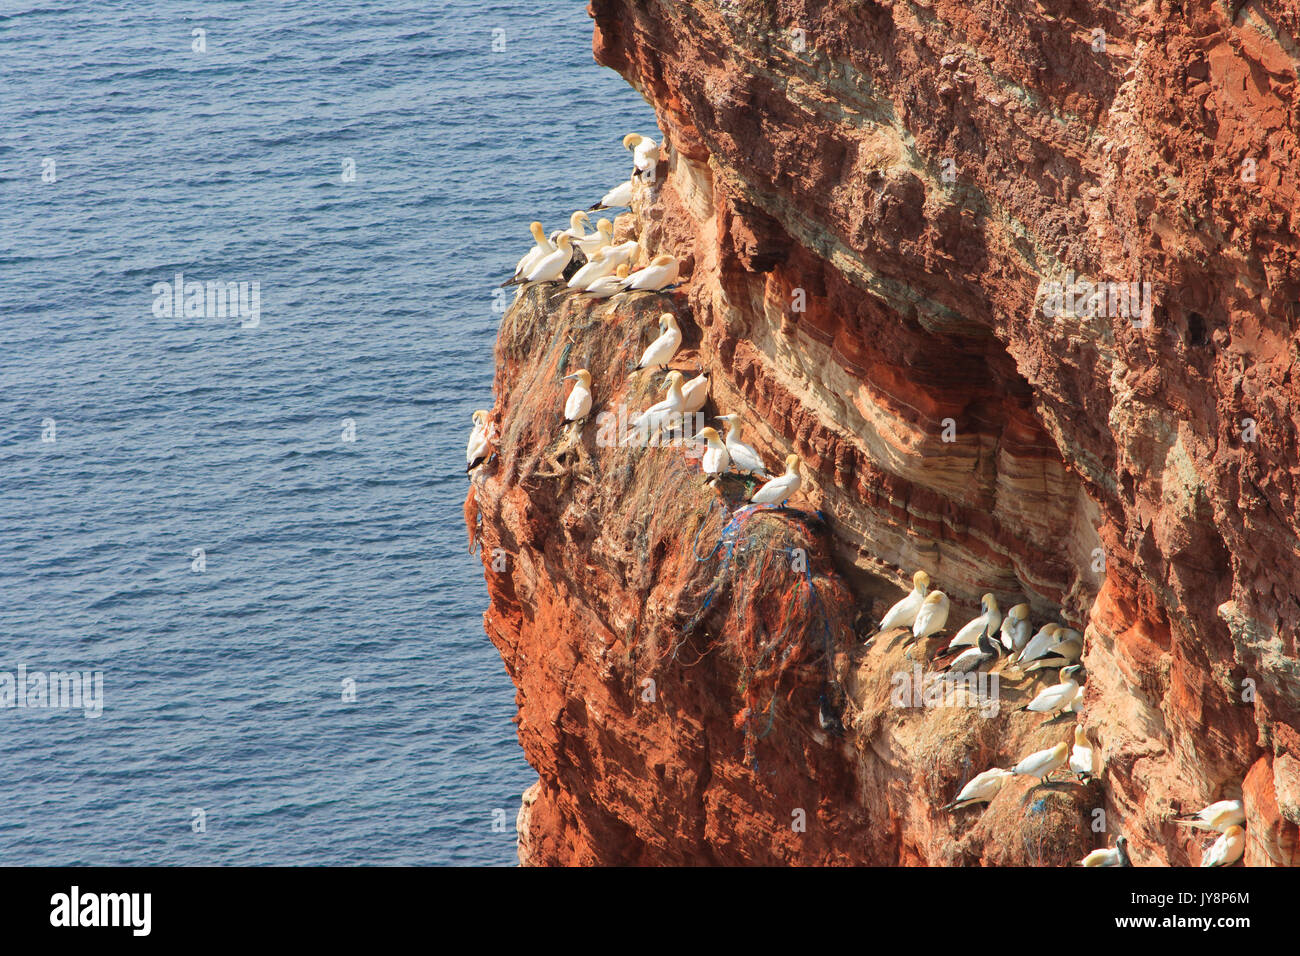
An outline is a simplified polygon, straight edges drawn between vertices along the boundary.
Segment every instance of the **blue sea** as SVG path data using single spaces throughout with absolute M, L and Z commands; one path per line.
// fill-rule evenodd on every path
M 529 219 L 557 229 L 631 171 L 622 133 L 655 131 L 653 111 L 617 75 L 594 64 L 584 2 L 362 2 L 4 2 L 0 4 L 0 315 L 0 672 L 102 671 L 102 716 L 73 709 L 0 708 L 0 865 L 261 864 L 513 865 L 519 794 L 536 779 L 516 741 L 513 688 L 481 625 L 486 598 L 480 559 L 466 554 L 463 455 L 473 409 L 492 405 L 495 288 L 527 248 Z M 257 286 L 257 318 L 169 309 L 159 288 L 180 273 L 187 280 Z

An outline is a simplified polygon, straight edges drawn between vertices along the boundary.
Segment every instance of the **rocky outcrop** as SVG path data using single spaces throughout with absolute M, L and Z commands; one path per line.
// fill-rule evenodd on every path
M 491 603 L 484 622 L 518 688 L 520 741 L 540 776 L 521 813 L 521 855 L 528 863 L 1067 863 L 1123 833 L 1138 864 L 1197 864 L 1208 840 L 1168 819 L 1226 795 L 1243 795 L 1247 812 L 1246 865 L 1294 865 L 1300 858 L 1300 661 L 1300 583 L 1297 172 L 1300 162 L 1295 4 L 1101 6 L 1058 10 L 973 3 L 594 0 L 595 54 L 654 104 L 671 154 L 618 229 L 685 261 L 687 277 L 678 291 L 591 304 L 546 288 L 527 291 L 503 321 L 497 348 L 499 456 L 476 479 L 466 514 L 482 545 Z M 861 639 L 919 567 L 954 599 L 953 624 L 973 616 L 984 591 L 1085 631 L 1089 679 L 1080 719 L 1099 756 L 1095 780 L 1038 787 L 1014 780 L 983 810 L 939 810 L 974 773 L 1072 737 L 1073 723 L 1015 711 L 1043 685 L 1004 679 L 998 706 L 897 706 L 891 690 L 940 644 Z M 559 429 L 565 369 L 591 369 L 597 410 L 640 409 L 656 399 L 657 377 L 629 372 L 663 310 L 679 315 L 687 338 L 674 367 L 711 372 L 712 410 L 743 412 L 750 439 L 773 465 L 790 450 L 804 457 L 804 488 L 786 511 L 745 510 L 739 481 L 708 489 L 688 448 L 626 448 L 589 422 L 578 437 Z M 1110 293 L 1072 310 L 1061 286 L 1084 281 L 1150 289 L 1145 315 Z

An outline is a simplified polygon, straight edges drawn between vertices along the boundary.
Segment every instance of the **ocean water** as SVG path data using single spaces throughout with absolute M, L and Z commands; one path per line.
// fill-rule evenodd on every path
M 68 709 L 0 708 L 0 864 L 514 864 L 518 796 L 535 778 L 516 741 L 513 688 L 481 626 L 486 600 L 480 560 L 465 553 L 463 455 L 471 410 L 492 405 L 493 291 L 527 247 L 526 223 L 535 217 L 556 229 L 630 171 L 622 133 L 654 130 L 653 112 L 623 81 L 591 60 L 591 25 L 581 0 L 545 2 L 73 2 L 0 3 L 0 315 L 0 671 L 103 671 L 103 716 Z M 189 280 L 258 284 L 258 319 L 166 312 L 156 286 L 179 273 Z

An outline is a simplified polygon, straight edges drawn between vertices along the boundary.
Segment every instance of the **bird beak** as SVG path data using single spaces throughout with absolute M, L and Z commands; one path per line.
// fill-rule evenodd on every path
M 563 376 L 562 380 L 567 380 L 574 379 L 578 377 L 576 373 L 564 376 Z

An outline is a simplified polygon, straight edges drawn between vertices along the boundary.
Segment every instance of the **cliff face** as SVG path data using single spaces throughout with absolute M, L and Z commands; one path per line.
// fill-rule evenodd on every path
M 654 104 L 671 154 L 618 229 L 685 261 L 688 277 L 676 292 L 581 304 L 551 288 L 527 291 L 504 320 L 497 349 L 499 456 L 472 487 L 466 515 L 482 543 L 491 603 L 484 622 L 518 688 L 520 740 L 540 777 L 521 810 L 520 856 L 527 863 L 1066 863 L 1123 833 L 1138 864 L 1196 864 L 1208 841 L 1167 818 L 1240 792 L 1247 808 L 1247 866 L 1300 863 L 1299 454 L 1300 342 L 1298 4 L 1049 4 L 594 0 L 595 54 Z M 1088 681 L 1080 720 L 1098 752 L 1095 781 L 1034 789 L 1020 777 L 984 810 L 939 811 L 971 775 L 1072 737 L 1072 723 L 1014 711 L 1043 685 L 1003 683 L 998 714 L 967 707 L 894 707 L 890 685 L 938 645 L 860 639 L 919 567 L 955 601 L 947 635 L 975 614 L 982 592 L 1085 631 Z M 673 366 L 711 371 L 711 410 L 743 412 L 751 440 L 774 466 L 790 450 L 804 457 L 804 487 L 788 511 L 746 513 L 738 481 L 710 490 L 684 449 L 606 447 L 593 420 L 576 440 L 558 430 L 567 368 L 592 371 L 596 409 L 643 408 L 658 398 L 659 377 L 628 374 L 664 310 L 681 317 L 687 344 Z M 1111 296 L 1093 311 L 1061 305 L 1058 291 L 1074 280 L 1150 285 L 1148 314 L 1132 319 Z

